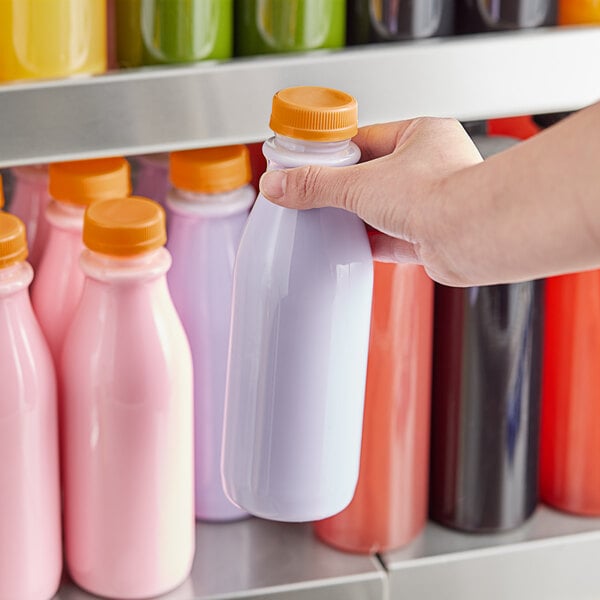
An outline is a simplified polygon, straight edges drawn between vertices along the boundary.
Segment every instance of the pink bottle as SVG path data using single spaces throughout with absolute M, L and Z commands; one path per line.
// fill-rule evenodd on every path
M 59 584 L 62 567 L 55 375 L 50 354 L 30 304 L 28 287 L 33 277 L 32 267 L 26 262 L 27 249 L 24 225 L 16 216 L 0 212 L 0 489 L 0 600 L 47 600 L 55 594 Z
M 10 211 L 17 216 L 25 223 L 29 253 L 28 262 L 37 270 L 47 240 L 49 227 L 45 215 L 46 208 L 50 200 L 48 189 L 48 169 L 46 165 L 18 167 L 11 169 L 14 183 Z
M 197 518 L 214 521 L 238 519 L 247 515 L 226 497 L 222 486 L 220 470 L 222 437 L 234 259 L 248 214 L 256 195 L 254 189 L 248 184 L 251 178 L 249 155 L 246 145 L 177 152 L 171 154 L 171 180 L 174 186 L 168 197 L 169 223 L 168 248 L 173 257 L 173 266 L 168 275 L 169 287 L 190 342 L 194 368 L 195 437 L 195 505 Z
M 166 273 L 171 263 L 170 253 L 163 246 L 166 240 L 164 210 L 156 203 L 144 198 L 97 200 L 86 210 L 83 239 L 87 249 L 81 255 L 81 266 L 86 276 L 81 300 L 66 337 L 61 362 L 64 409 L 64 503 L 66 555 L 69 572 L 76 583 L 94 594 L 117 599 L 146 598 L 162 594 L 182 583 L 190 572 L 194 551 L 193 454 L 193 396 L 191 355 L 188 342 L 167 288 Z
M 58 365 L 64 336 L 80 298 L 84 277 L 79 265 L 79 257 L 83 249 L 82 232 L 85 207 L 94 200 L 126 196 L 130 193 L 130 181 L 129 164 L 123 157 L 51 164 L 49 171 L 49 190 L 53 200 L 46 209 L 46 218 L 49 224 L 48 239 L 32 287 L 32 301 L 34 309 L 47 340 L 56 365 Z

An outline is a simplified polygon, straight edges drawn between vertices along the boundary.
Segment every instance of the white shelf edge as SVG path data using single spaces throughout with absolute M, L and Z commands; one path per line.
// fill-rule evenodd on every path
M 576 109 L 600 98 L 600 73 L 597 68 L 597 58 L 600 54 L 600 28 L 559 28 L 448 38 L 288 55 L 183 66 L 149 68 L 55 81 L 0 85 L 0 167 L 119 154 L 127 155 L 261 140 L 269 136 L 268 117 L 273 92 L 289 85 L 324 85 L 343 89 L 358 97 L 361 125 L 424 115 L 449 116 L 465 120 Z

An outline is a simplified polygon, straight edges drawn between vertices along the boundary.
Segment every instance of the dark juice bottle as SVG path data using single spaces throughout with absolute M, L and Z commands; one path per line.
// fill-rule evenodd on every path
M 556 0 L 456 0 L 456 19 L 455 24 L 457 33 L 473 33 L 532 28 L 553 25 L 556 21 Z

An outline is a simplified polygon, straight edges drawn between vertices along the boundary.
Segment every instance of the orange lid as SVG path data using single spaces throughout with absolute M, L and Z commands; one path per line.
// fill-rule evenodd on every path
M 59 201 L 77 205 L 86 206 L 93 201 L 109 198 L 121 198 L 131 193 L 130 170 L 128 161 L 121 157 L 76 161 L 50 164 L 49 169 L 49 192 L 54 199 Z
M 275 132 L 288 137 L 305 140 L 323 142 L 343 141 L 351 138 L 357 133 L 358 115 L 357 103 L 355 98 L 344 92 L 324 87 L 302 86 L 283 89 L 276 93 L 273 98 L 270 128 Z
M 0 268 L 4 268 L 18 262 L 25 260 L 28 255 L 25 227 L 22 221 L 17 217 L 8 213 L 0 212 Z
M 89 205 L 85 212 L 83 232 L 83 241 L 86 247 L 93 251 L 103 254 L 122 257 L 133 256 L 154 250 L 164 245 L 166 241 L 165 212 L 159 204 L 151 200 L 140 197 L 123 198 L 99 200 Z
M 177 188 L 202 193 L 216 193 L 229 191 L 243 186 L 250 182 L 252 177 L 248 147 L 244 145 L 230 146 L 173 152 L 170 156 L 170 181 Z
M 0 210 L 4 207 L 5 201 L 3 189 L 2 179 L 2 175 L 0 173 Z

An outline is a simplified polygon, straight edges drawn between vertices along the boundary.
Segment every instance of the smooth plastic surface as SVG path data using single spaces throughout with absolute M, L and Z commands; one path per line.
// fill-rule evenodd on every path
M 451 527 L 474 532 L 497 531 L 516 527 L 531 515 L 537 503 L 538 451 L 539 438 L 543 316 L 543 281 L 465 289 L 436 286 L 431 450 L 430 511 L 432 518 Z
M 546 331 L 544 361 L 542 434 L 540 483 L 542 500 L 559 509 L 582 515 L 600 515 L 600 371 L 598 367 L 600 359 L 600 270 L 549 278 L 546 288 Z
M 558 0 L 559 4 L 558 13 L 558 21 L 560 25 L 589 24 L 600 23 L 600 2 L 597 0 Z
M 81 587 L 102 596 L 119 599 L 153 597 L 180 585 L 189 574 L 194 552 L 192 401 L 192 367 L 188 343 L 168 291 L 165 274 L 171 262 L 168 252 L 164 248 L 130 259 L 113 259 L 85 250 L 81 262 L 86 278 L 82 297 L 65 342 L 61 365 L 64 407 L 64 502 L 66 559 L 70 575 Z
M 13 190 L 10 208 L 10 212 L 19 217 L 24 223 L 26 228 L 29 251 L 28 261 L 33 267 L 37 271 L 48 237 L 49 227 L 45 214 L 50 198 L 48 191 L 48 171 L 46 166 L 16 167 L 11 171 L 13 178 Z
M 36 78 L 52 78 L 80 74 L 100 73 L 106 70 L 106 0 L 0 0 L 0 81 L 7 81 Z
M 349 45 L 417 39 L 438 36 L 451 35 L 454 27 L 454 0 L 412 0 L 385 2 L 378 0 L 349 0 L 347 10 L 347 41 Z
M 33 277 L 33 270 L 28 263 L 20 262 L 0 270 L 0 378 L 2 389 L 0 396 L 0 565 L 0 600 L 47 600 L 53 596 L 59 585 L 62 568 L 62 561 L 55 373 L 50 354 L 30 304 L 28 287 Z
M 232 56 L 233 44 L 233 0 L 116 0 L 117 59 L 121 67 L 134 67 L 144 65 L 190 62 L 208 59 L 224 59 Z
M 471 33 L 550 26 L 556 24 L 557 0 L 456 0 L 456 32 L 461 33 Z
M 332 208 L 297 211 L 275 206 L 259 195 L 242 237 L 235 265 L 223 456 L 223 478 L 228 497 L 249 512 L 267 518 L 288 521 L 309 521 L 332 516 L 347 506 L 354 493 L 358 475 L 373 282 L 372 254 L 364 225 L 353 213 Z M 270 169 L 308 164 L 339 166 L 357 163 L 360 150 L 349 141 L 334 143 L 305 142 L 277 136 L 266 142 L 264 148 Z
M 197 518 L 213 521 L 222 521 L 242 518 L 247 514 L 229 501 L 223 490 L 220 468 L 228 348 L 231 314 L 231 298 L 234 260 L 249 210 L 255 198 L 255 191 L 250 185 L 229 192 L 218 194 L 201 194 L 172 190 L 167 201 L 169 213 L 168 246 L 173 258 L 173 264 L 168 274 L 169 289 L 190 343 L 194 368 L 195 442 L 195 509 Z
M 322 48 L 338 48 L 344 46 L 345 30 L 346 0 L 235 0 L 235 54 L 241 56 L 311 50 Z
M 169 178 L 169 158 L 167 152 L 153 155 L 142 155 L 138 156 L 134 159 L 137 164 L 137 170 L 134 180 L 134 184 L 133 191 L 135 195 L 149 198 L 164 206 L 168 191 L 170 187 Z
M 360 471 L 357 489 L 350 505 L 339 514 L 315 524 L 315 532 L 324 542 L 346 551 L 365 553 L 381 552 L 402 546 L 415 537 L 425 525 L 428 507 L 429 443 L 432 335 L 433 331 L 433 283 L 421 266 L 375 263 L 374 291 Z

